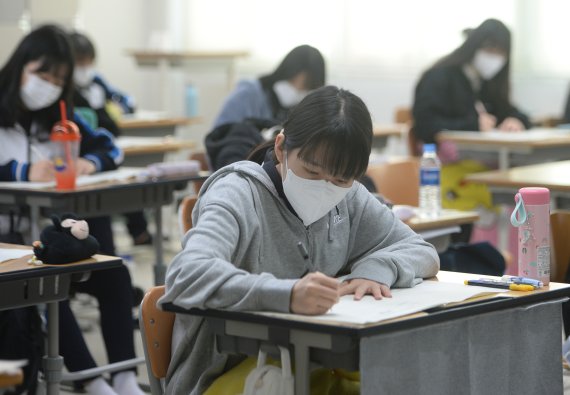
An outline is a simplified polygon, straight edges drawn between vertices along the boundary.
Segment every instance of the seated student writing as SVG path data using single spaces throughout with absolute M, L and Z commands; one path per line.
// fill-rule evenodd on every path
M 55 177 L 54 163 L 49 159 L 52 147 L 49 140 L 51 127 L 60 119 L 58 100 L 65 100 L 71 113 L 72 95 L 73 56 L 67 33 L 52 24 L 35 29 L 23 39 L 0 71 L 0 181 L 53 181 Z M 87 293 L 97 298 L 101 317 L 101 329 L 110 363 L 135 358 L 132 318 L 133 295 L 130 274 L 125 266 L 113 269 L 94 271 L 86 281 L 72 284 L 77 292 Z M 114 169 L 122 162 L 122 152 L 113 144 L 112 135 L 103 129 L 92 130 L 78 117 L 74 117 L 81 133 L 80 156 L 77 165 L 77 174 L 87 174 Z M 97 367 L 67 301 L 60 303 L 59 325 L 60 329 L 60 351 L 67 369 L 72 372 Z M 88 393 L 94 395 L 111 395 L 115 394 L 138 395 L 144 394 L 137 385 L 135 371 L 128 370 L 114 373 L 112 388 L 102 377 L 83 381 Z M 110 217 L 87 218 L 90 233 L 99 241 L 101 254 L 116 255 Z M 0 226 L 7 221 L 0 215 Z
M 291 112 L 276 140 L 263 146 L 247 161 L 236 162 L 215 172 L 203 186 L 193 214 L 193 228 L 183 238 L 183 249 L 174 259 L 167 272 L 166 293 L 160 302 L 170 302 L 185 308 L 214 308 L 234 310 L 262 310 L 313 315 L 326 313 L 343 295 L 352 294 L 359 300 L 367 293 L 378 299 L 391 296 L 391 287 L 410 287 L 438 272 L 439 262 L 435 249 L 394 216 L 392 212 L 355 180 L 365 173 L 371 148 L 372 124 L 369 112 L 362 100 L 350 92 L 330 85 L 311 92 Z M 167 382 L 167 393 L 200 394 L 219 376 L 241 361 L 242 357 L 224 355 L 216 351 L 213 333 L 204 319 L 177 314 L 174 326 L 171 362 Z M 335 278 L 341 275 L 347 275 L 342 284 Z
M 510 101 L 510 64 L 511 36 L 507 27 L 501 22 L 495 19 L 488 19 L 476 28 L 468 31 L 466 40 L 452 52 L 438 61 L 422 75 L 416 87 L 413 107 L 414 129 L 415 136 L 425 143 L 435 143 L 437 133 L 444 130 L 488 131 L 496 128 L 503 131 L 520 131 L 532 126 L 528 117 L 517 109 Z

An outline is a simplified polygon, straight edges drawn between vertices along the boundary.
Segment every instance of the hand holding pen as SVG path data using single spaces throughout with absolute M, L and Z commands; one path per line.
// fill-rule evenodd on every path
M 485 107 L 481 101 L 475 101 L 475 108 L 478 114 L 479 130 L 483 132 L 490 131 L 496 127 L 496 117 L 488 113 Z

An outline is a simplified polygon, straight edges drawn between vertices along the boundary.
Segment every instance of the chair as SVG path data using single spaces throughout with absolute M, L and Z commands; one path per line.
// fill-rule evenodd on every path
M 570 211 L 555 211 L 550 214 L 551 240 L 551 246 L 552 250 L 551 259 L 552 264 L 551 275 L 551 280 L 555 282 L 566 282 L 566 274 L 568 269 L 570 258 Z
M 162 311 L 157 306 L 157 300 L 165 294 L 165 286 L 156 286 L 147 291 L 144 297 L 139 310 L 139 323 L 146 363 L 151 391 L 152 395 L 160 395 L 164 394 L 164 379 L 166 376 L 171 356 L 171 350 L 172 334 L 175 315 L 174 313 Z
M 197 201 L 197 196 L 193 195 L 191 196 L 187 196 L 183 198 L 179 206 L 178 212 L 179 224 L 179 228 L 182 234 L 184 234 L 192 228 L 192 212 L 195 205 Z
M 209 162 L 209 160 L 207 154 L 203 151 L 199 151 L 191 154 L 189 157 L 190 160 L 196 160 L 201 163 L 200 164 L 200 169 L 203 171 L 210 171 L 211 169 Z M 204 182 L 205 181 L 197 181 L 193 183 L 194 187 L 195 193 L 198 193 L 202 186 Z
M 395 109 L 394 116 L 394 122 L 399 123 L 404 123 L 408 125 L 407 141 L 407 145 L 408 151 L 410 156 L 418 157 L 422 155 L 422 145 L 415 135 L 414 130 L 414 123 L 412 111 L 411 107 L 406 107 L 402 106 Z
M 400 160 L 377 164 L 372 164 L 369 166 L 366 174 L 372 179 L 378 192 L 389 200 L 394 204 L 403 205 L 408 205 L 417 207 L 419 203 L 419 161 L 414 158 L 409 158 Z

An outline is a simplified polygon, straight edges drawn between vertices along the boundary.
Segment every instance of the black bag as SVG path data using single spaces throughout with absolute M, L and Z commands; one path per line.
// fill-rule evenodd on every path
M 12 390 L 6 392 L 7 395 L 27 393 L 35 395 L 38 381 L 38 373 L 40 369 L 44 352 L 44 345 L 45 337 L 42 328 L 42 321 L 37 308 L 33 306 L 21 308 L 0 311 L 0 359 L 6 359 L 10 360 L 21 359 L 28 359 L 27 365 L 23 367 L 24 378 L 23 383 Z
M 0 234 L 0 242 L 4 243 L 17 244 L 21 245 L 25 244 L 24 239 L 22 233 L 16 231 L 15 216 L 16 214 L 12 211 L 10 211 L 9 218 L 10 224 L 9 233 L 5 234 Z M 20 216 L 17 220 L 19 221 Z
M 440 254 L 440 266 L 441 270 L 479 274 L 486 275 L 503 276 L 506 267 L 504 258 L 500 252 L 488 242 L 481 242 L 472 244 L 460 243 L 452 244 L 446 251 Z

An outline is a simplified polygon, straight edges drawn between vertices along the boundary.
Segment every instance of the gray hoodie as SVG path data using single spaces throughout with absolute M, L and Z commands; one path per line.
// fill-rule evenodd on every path
M 242 161 L 222 168 L 211 176 L 200 191 L 200 197 L 193 212 L 193 227 L 183 238 L 183 249 L 174 259 L 168 269 L 166 280 L 166 294 L 158 303 L 169 302 L 185 308 L 241 310 L 258 310 L 288 312 L 292 288 L 296 281 L 308 272 L 318 271 L 330 276 L 347 275 L 347 279 L 365 278 L 394 287 L 412 287 L 424 278 L 434 276 L 439 268 L 439 258 L 434 248 L 399 220 L 361 185 L 356 181 L 346 197 L 328 214 L 308 227 L 286 207 L 264 169 L 254 162 Z M 217 376 L 239 363 L 241 359 L 216 352 L 214 336 L 203 318 L 177 314 L 174 326 L 171 361 L 167 378 L 167 394 L 202 394 Z M 299 242 L 303 243 L 309 254 L 309 259 L 304 259 L 297 246 Z

